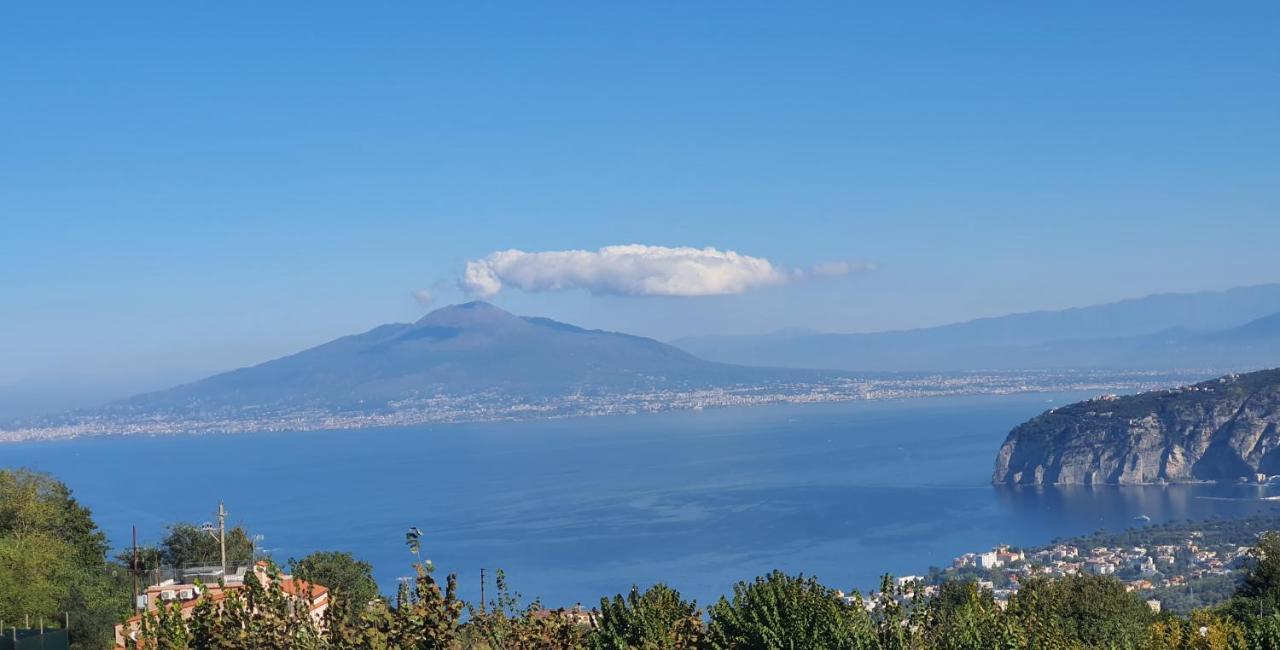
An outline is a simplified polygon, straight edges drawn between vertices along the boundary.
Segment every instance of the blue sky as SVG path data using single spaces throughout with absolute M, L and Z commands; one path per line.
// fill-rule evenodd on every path
M 874 262 L 877 269 L 711 297 L 631 297 L 506 289 L 492 300 L 511 310 L 664 338 L 712 332 L 757 332 L 792 326 L 849 331 L 918 326 L 1031 309 L 1066 307 L 1164 291 L 1212 289 L 1280 280 L 1280 3 L 1204 3 L 827 3 L 169 3 L 9 3 L 0 12 L 0 385 L 76 374 L 110 380 L 180 376 L 244 365 L 385 322 L 414 319 L 424 312 L 411 293 L 427 287 L 441 304 L 467 299 L 456 287 L 466 262 L 499 250 L 552 251 L 629 244 L 733 250 L 792 270 L 831 260 Z

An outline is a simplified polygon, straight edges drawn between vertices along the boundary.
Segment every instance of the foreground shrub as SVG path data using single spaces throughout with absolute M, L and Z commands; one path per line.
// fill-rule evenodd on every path
M 716 649 L 787 650 L 794 648 L 829 648 L 868 649 L 876 647 L 875 634 L 870 617 L 861 606 L 845 605 L 834 590 L 821 585 L 815 578 L 794 577 L 775 571 L 750 583 L 740 582 L 734 586 L 732 600 L 722 598 L 710 610 L 708 633 L 709 646 Z
M 1027 581 L 1010 601 L 1007 613 L 1015 618 L 1023 630 L 1028 648 L 1084 647 L 1089 648 L 1138 648 L 1145 644 L 1154 615 L 1143 599 L 1126 591 L 1123 583 L 1108 577 L 1088 575 L 1074 575 L 1056 579 L 1034 578 Z
M 1021 648 L 1026 646 L 1025 635 L 1021 626 L 997 604 L 991 592 L 980 588 L 972 581 L 955 581 L 942 584 L 938 595 L 928 602 L 921 623 L 924 628 L 924 646 L 938 650 L 963 650 Z
M 1146 650 L 1244 650 L 1252 648 L 1278 647 L 1273 645 L 1251 643 L 1244 627 L 1238 622 L 1226 617 L 1207 612 L 1196 612 L 1189 620 L 1172 617 L 1168 617 L 1151 624 Z
M 469 619 L 462 632 L 461 647 L 471 650 L 526 650 L 573 649 L 584 648 L 589 628 L 584 622 L 578 620 L 577 611 L 545 610 L 537 599 L 526 605 L 521 605 L 521 595 L 510 590 L 503 570 L 497 570 L 495 576 L 497 595 L 481 608 L 469 607 Z
M 600 650 L 691 650 L 700 647 L 704 642 L 703 621 L 694 603 L 682 600 L 678 592 L 660 583 L 641 593 L 633 586 L 625 600 L 620 594 L 611 599 L 602 599 L 591 639 L 591 647 Z

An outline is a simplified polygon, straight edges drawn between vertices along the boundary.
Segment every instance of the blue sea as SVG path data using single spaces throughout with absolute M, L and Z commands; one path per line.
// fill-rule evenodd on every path
M 71 486 L 119 548 L 127 545 L 133 524 L 143 541 L 157 542 L 170 522 L 211 520 L 219 500 L 224 500 L 233 520 L 266 537 L 261 544 L 280 562 L 318 550 L 345 550 L 373 563 L 383 590 L 393 591 L 398 577 L 412 574 L 403 535 L 410 525 L 424 530 L 424 550 L 441 572 L 458 572 L 464 597 L 477 596 L 480 568 L 505 570 L 513 589 L 550 605 L 595 604 L 600 597 L 662 580 L 705 603 L 730 590 L 733 583 L 776 569 L 813 574 L 836 588 L 867 590 L 886 572 L 916 575 L 957 555 L 1003 543 L 1035 546 L 1063 536 L 1130 527 L 1141 514 L 1159 521 L 1280 512 L 1280 505 L 1260 500 L 1267 488 L 1236 486 L 1009 488 L 988 485 L 994 458 L 1010 427 L 1051 407 L 1088 396 L 1081 394 L 1031 394 L 743 408 L 545 421 L 488 423 L 351 431 L 92 439 L 0 445 L 0 465 L 29 467 L 54 474 Z

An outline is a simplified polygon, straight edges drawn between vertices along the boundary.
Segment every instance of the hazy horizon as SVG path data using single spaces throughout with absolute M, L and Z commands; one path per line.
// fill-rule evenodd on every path
M 18 378 L 7 383 L 0 383 L 0 420 L 50 414 L 69 409 L 96 405 L 134 395 L 169 388 L 240 368 L 248 367 L 305 350 L 341 337 L 362 333 L 390 321 L 354 332 L 342 332 L 324 340 L 311 342 L 264 357 L 237 364 L 206 368 L 130 367 L 124 371 L 102 374 L 81 371 L 53 372 Z M 1019 311 L 1006 314 L 991 314 L 959 321 L 936 323 L 900 330 L 874 330 L 870 332 L 834 332 L 803 328 L 806 333 L 871 333 L 901 331 L 967 323 L 1000 317 L 1064 311 L 1086 307 L 1103 306 L 1161 296 L 1184 296 L 1202 294 L 1219 294 L 1229 291 L 1274 286 L 1278 283 L 1264 284 L 1191 292 L 1169 292 L 1136 296 L 1090 305 L 1075 305 L 1057 309 Z M 747 332 L 730 335 L 746 337 L 773 334 L 779 330 L 764 332 Z M 506 309 L 491 298 L 482 300 L 473 296 L 465 298 L 467 302 L 478 300 Z M 438 311 L 448 305 L 423 306 L 425 312 Z M 622 333 L 644 335 L 622 329 L 590 328 Z M 539 313 L 520 313 L 521 316 L 550 317 Z M 670 340 L 671 344 L 679 344 L 679 340 Z M 705 334 L 714 338 L 714 332 Z

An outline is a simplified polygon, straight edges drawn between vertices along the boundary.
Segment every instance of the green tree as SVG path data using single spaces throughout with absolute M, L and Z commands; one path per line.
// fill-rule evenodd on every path
M 789 576 L 779 571 L 775 571 L 750 583 L 740 582 L 734 586 L 732 599 L 721 598 L 709 611 L 708 641 L 712 648 L 752 650 L 777 650 L 835 648 L 873 648 L 876 644 L 875 633 L 870 619 L 863 608 L 844 604 L 833 590 L 822 585 L 813 577 Z
M 1026 636 L 1028 648 L 1086 647 L 1091 648 L 1136 648 L 1146 641 L 1154 615 L 1142 599 L 1126 591 L 1122 582 L 1110 577 L 1087 575 L 1074 575 L 1056 579 L 1034 578 L 1025 582 L 1017 594 L 1010 599 L 1008 613 L 1015 617 Z
M 356 613 L 366 608 L 380 598 L 378 588 L 372 573 L 372 567 L 369 563 L 355 559 L 350 553 L 324 551 L 313 553 L 299 560 L 290 560 L 292 573 L 298 578 L 328 587 L 335 601 L 335 605 Z
M 1245 620 L 1245 633 L 1249 645 L 1243 647 L 1262 649 L 1280 648 L 1280 612 L 1261 617 L 1251 617 Z M 1226 619 L 1233 621 L 1238 619 Z
M 180 523 L 170 526 L 166 536 L 159 546 L 162 561 L 166 565 L 175 567 L 216 566 L 221 563 L 221 552 L 220 543 L 216 531 L 211 532 L 199 526 L 189 523 Z M 248 532 L 241 526 L 235 526 L 226 531 L 226 560 L 229 571 L 234 567 L 252 564 L 254 560 L 254 549 L 252 540 Z
M 1162 617 L 1151 625 L 1147 642 L 1143 650 L 1244 650 L 1252 648 L 1264 649 L 1278 647 L 1266 639 L 1249 639 L 1243 626 L 1233 619 L 1207 611 L 1197 611 L 1188 619 L 1182 619 L 1174 616 Z
M 938 595 L 927 604 L 922 621 L 912 623 L 924 628 L 925 645 L 936 650 L 963 650 L 1021 648 L 1026 645 L 1022 629 L 996 603 L 990 591 L 981 589 L 972 581 L 952 581 L 941 584 Z
M 57 624 L 64 620 L 64 612 L 71 622 L 70 636 L 74 647 L 97 648 L 108 643 L 112 633 L 111 625 L 129 608 L 127 572 L 106 560 L 106 538 L 93 521 L 89 510 L 76 502 L 67 486 L 47 475 L 25 470 L 0 470 L 0 619 L 11 622 L 29 618 Z
M 704 639 L 704 627 L 695 603 L 682 600 L 679 593 L 660 582 L 641 593 L 634 585 L 625 600 L 620 594 L 611 599 L 601 599 L 599 614 L 590 641 L 591 647 L 602 650 L 690 650 L 700 647 Z
M 1261 535 L 1257 544 L 1252 551 L 1252 563 L 1231 600 L 1227 605 L 1227 609 L 1234 618 L 1244 621 L 1256 618 L 1264 618 L 1270 615 L 1280 613 L 1280 532 L 1266 532 Z

